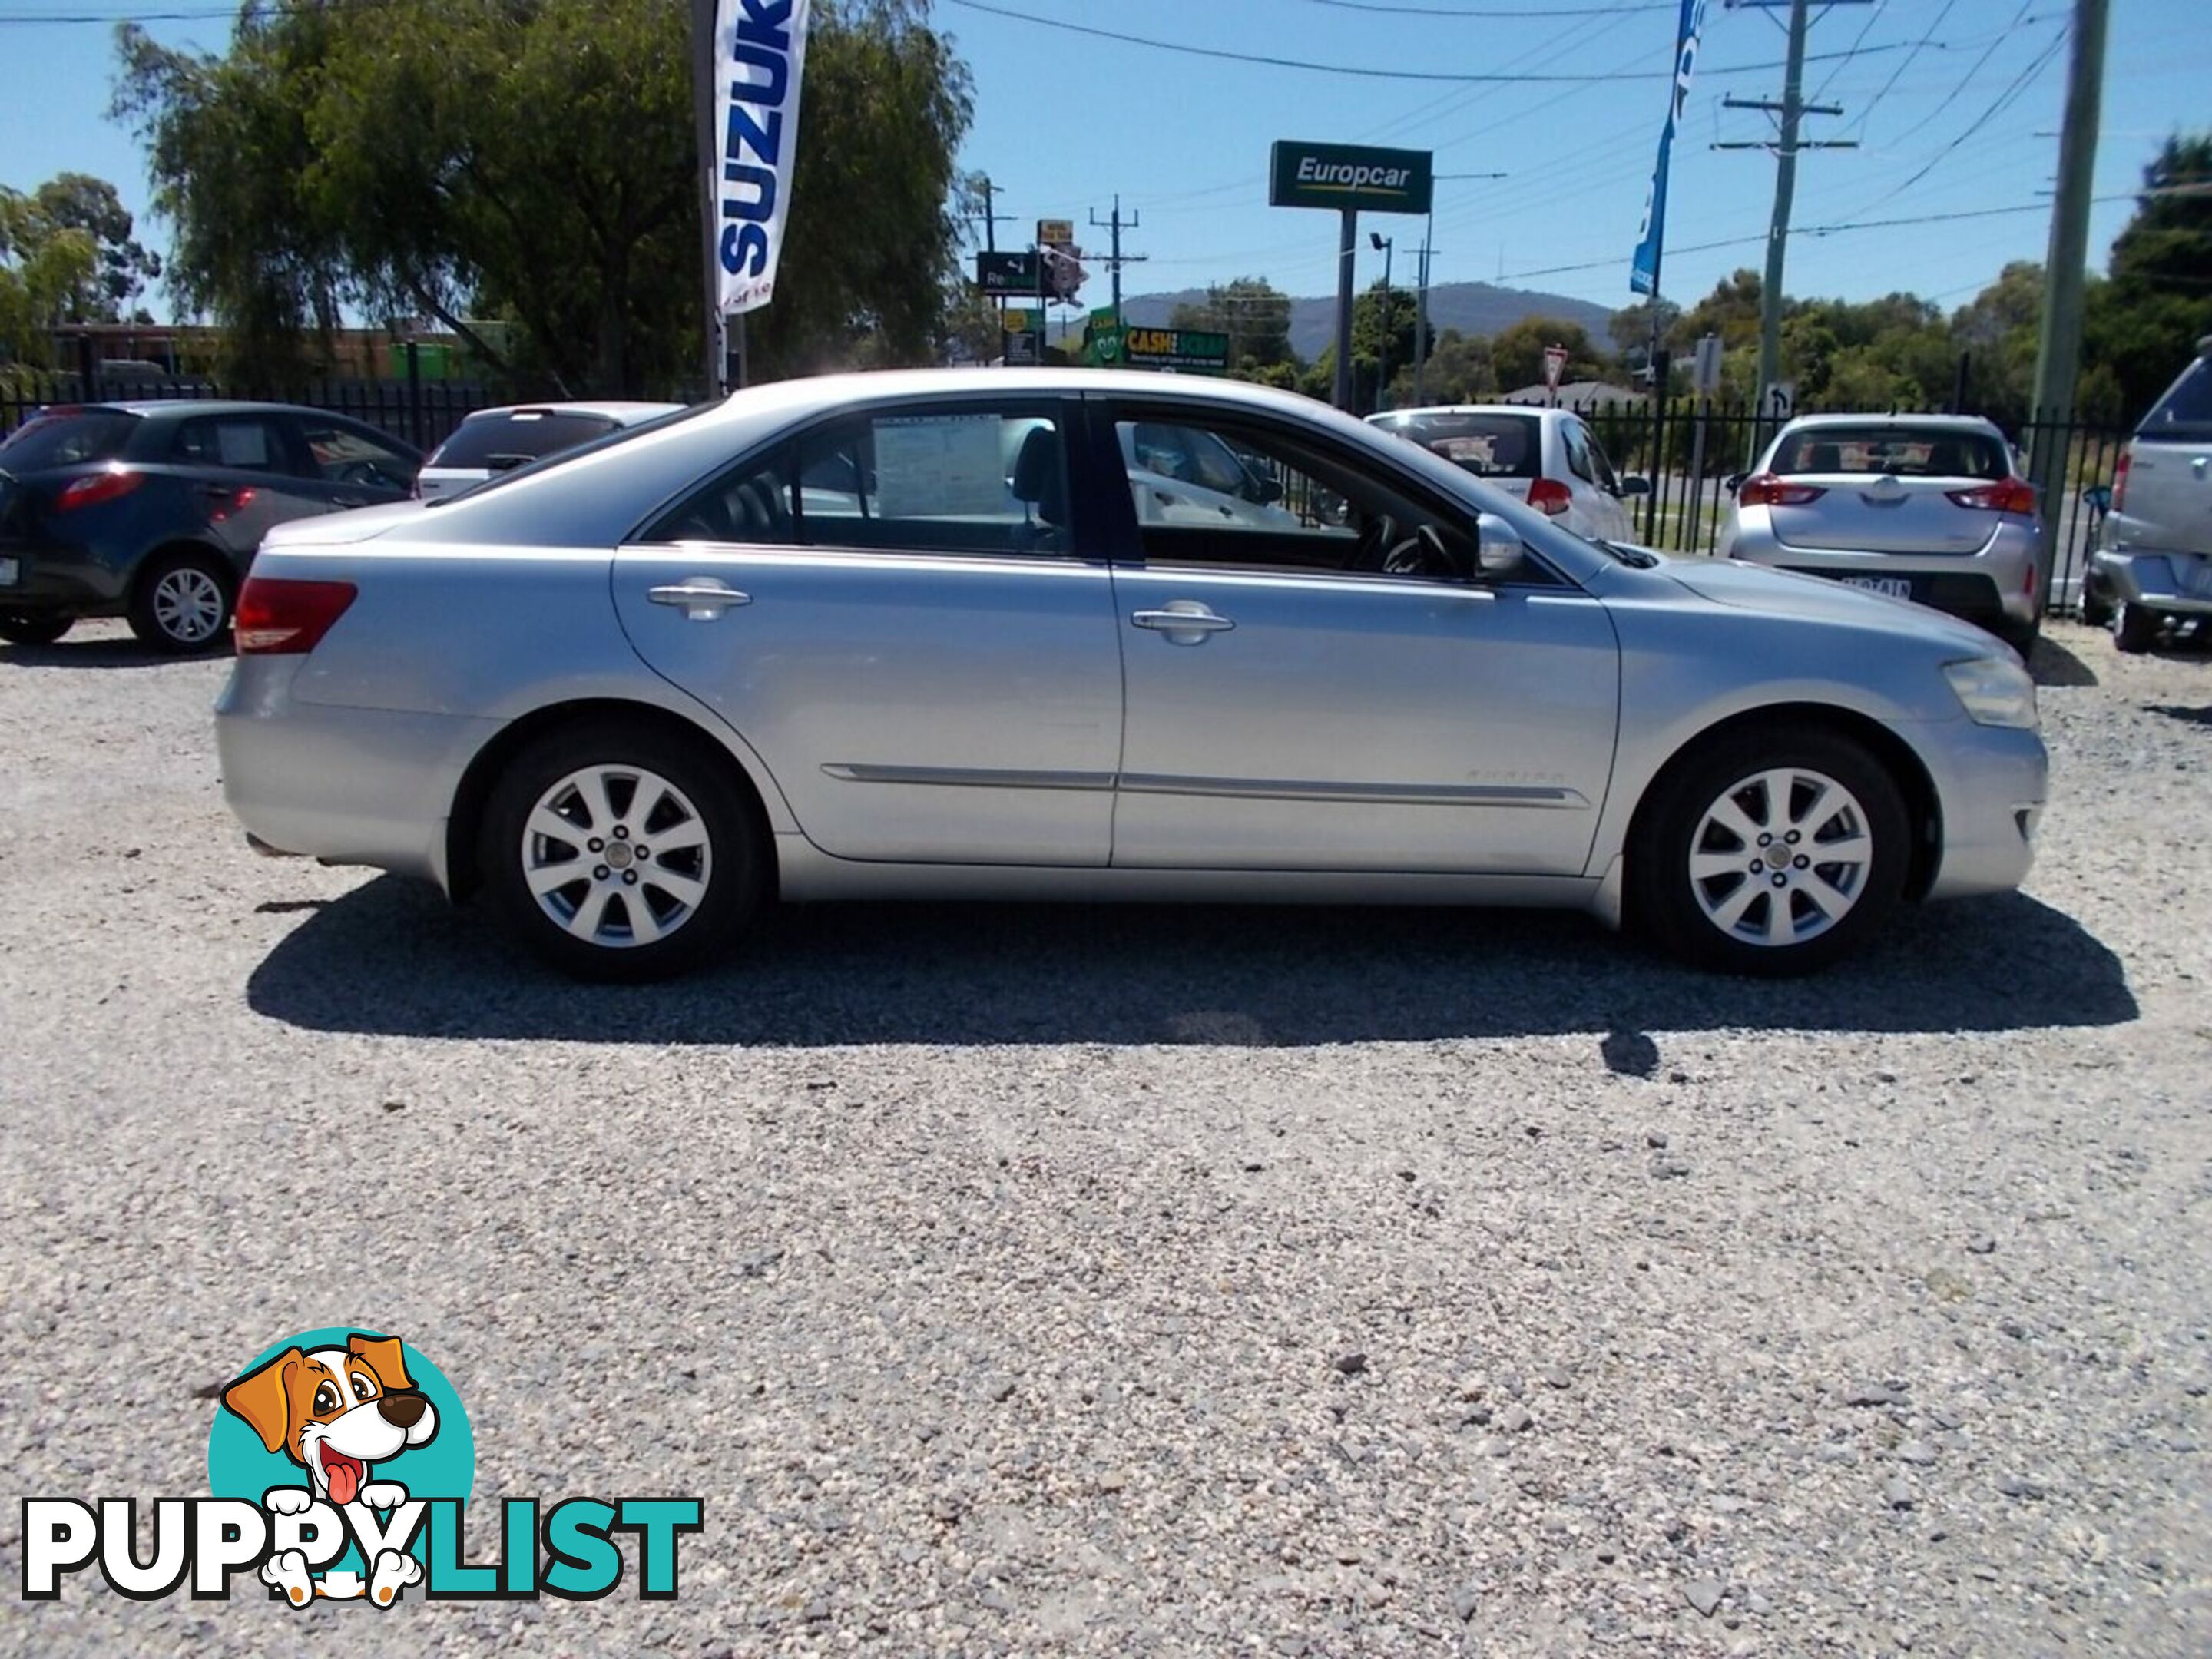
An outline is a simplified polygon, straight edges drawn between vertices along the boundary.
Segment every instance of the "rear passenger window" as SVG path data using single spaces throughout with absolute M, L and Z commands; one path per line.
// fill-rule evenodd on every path
M 796 542 L 788 447 L 762 461 L 750 462 L 714 480 L 675 507 L 639 538 L 645 543 L 710 542 L 760 545 L 791 545 Z
M 1057 422 L 1050 413 L 959 409 L 877 415 L 833 427 L 800 440 L 796 455 L 799 538 L 807 545 L 985 554 L 1060 553 L 1069 548 L 1066 460 Z
M 208 416 L 180 422 L 173 448 L 173 458 L 180 462 L 228 469 L 288 472 L 292 470 L 281 433 L 273 422 L 261 416 Z

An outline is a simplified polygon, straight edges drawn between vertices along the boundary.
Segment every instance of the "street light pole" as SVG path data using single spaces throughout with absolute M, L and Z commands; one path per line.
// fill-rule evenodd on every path
M 1395 239 L 1383 236 L 1379 233 L 1370 233 L 1371 246 L 1386 255 L 1382 300 L 1382 324 L 1380 338 L 1380 356 L 1376 404 L 1378 410 L 1387 409 L 1389 403 L 1389 348 L 1392 323 L 1392 305 L 1391 263 Z

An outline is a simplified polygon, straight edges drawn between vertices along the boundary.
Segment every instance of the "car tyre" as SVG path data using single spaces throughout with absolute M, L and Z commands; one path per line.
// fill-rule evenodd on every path
M 163 556 L 149 564 L 136 584 L 128 614 L 129 624 L 138 641 L 166 653 L 181 655 L 219 649 L 228 635 L 235 596 L 236 577 L 226 562 L 205 552 L 184 552 Z
M 2099 628 L 2108 626 L 2113 618 L 2113 603 L 2092 574 L 2084 577 L 2081 605 L 2081 618 L 2085 625 Z
M 2164 620 L 2159 614 L 2135 603 L 2122 601 L 2118 607 L 2114 632 L 2115 646 L 2122 653 L 2136 653 L 2148 650 L 2157 641 Z
M 1775 726 L 1729 733 L 1692 751 L 1664 773 L 1637 817 L 1626 873 L 1630 921 L 1650 941 L 1694 965 L 1729 973 L 1776 978 L 1814 971 L 1856 951 L 1883 927 L 1901 902 L 1910 858 L 1911 816 L 1894 776 L 1865 746 L 1840 733 Z
M 700 740 L 629 723 L 599 720 L 555 730 L 529 743 L 508 761 L 489 793 L 476 850 L 486 901 L 505 933 L 563 974 L 589 981 L 643 983 L 698 969 L 728 949 L 759 914 L 768 889 L 771 856 L 764 827 L 728 764 Z
M 2031 661 L 2042 631 L 2039 619 L 2035 622 L 2025 624 L 2008 623 L 1996 630 L 1997 636 L 2015 651 L 2025 663 Z
M 76 618 L 68 616 L 45 612 L 0 610 L 0 640 L 16 645 L 44 646 L 57 642 L 69 632 Z

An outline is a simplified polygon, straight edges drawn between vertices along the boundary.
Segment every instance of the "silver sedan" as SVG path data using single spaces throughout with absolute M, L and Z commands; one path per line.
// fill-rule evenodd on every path
M 1236 384 L 1094 371 L 890 373 L 779 383 L 519 471 L 447 504 L 375 509 L 283 526 L 264 544 L 238 605 L 238 661 L 216 711 L 227 798 L 257 848 L 421 876 L 487 909 L 530 950 L 575 975 L 635 980 L 690 968 L 744 935 L 769 900 L 946 898 L 1532 904 L 1582 908 L 1709 967 L 1771 974 L 1816 968 L 1875 935 L 1900 902 L 2008 890 L 2027 872 L 2047 774 L 2030 678 L 1986 634 L 1937 615 L 1816 580 L 1584 540 L 1435 455 L 1298 397 Z M 1126 434 L 1139 424 L 1216 439 L 1249 468 L 1279 514 L 1146 514 Z

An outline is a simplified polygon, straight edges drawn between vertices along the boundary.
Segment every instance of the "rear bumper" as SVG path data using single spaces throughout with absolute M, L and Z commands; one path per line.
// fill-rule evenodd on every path
M 0 609 L 86 616 L 119 613 L 126 604 L 129 586 L 126 568 L 83 548 L 34 542 L 0 541 L 0 568 L 8 559 L 15 561 L 16 580 L 0 584 Z
M 225 800 L 258 850 L 309 855 L 333 863 L 366 865 L 446 884 L 446 823 L 460 778 L 469 762 L 501 725 L 500 721 L 453 715 L 359 708 L 296 702 L 289 692 L 304 656 L 250 656 L 239 659 L 214 710 Z
M 2024 882 L 2033 863 L 2033 838 L 2047 795 L 2048 758 L 2040 737 L 2036 732 L 1983 726 L 1964 720 L 1940 727 L 1941 742 L 1917 744 L 1936 785 L 1942 818 L 1941 860 L 1928 897 L 1948 898 L 2011 890 Z
M 2212 559 L 2197 554 L 2106 550 L 2094 553 L 2091 568 L 2114 599 L 2156 611 L 2179 615 L 2212 615 Z
M 2032 529 L 2006 525 L 1978 552 L 1954 555 L 1811 549 L 1779 543 L 1770 534 L 1753 534 L 1746 526 L 1729 545 L 1728 556 L 1745 562 L 1835 580 L 1899 578 L 1910 580 L 1916 601 L 1984 626 L 2033 624 L 2043 607 L 2036 586 L 2037 539 Z

